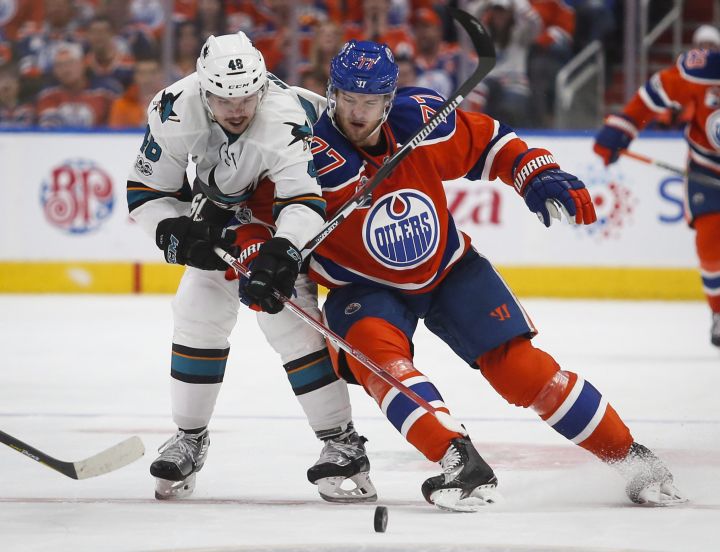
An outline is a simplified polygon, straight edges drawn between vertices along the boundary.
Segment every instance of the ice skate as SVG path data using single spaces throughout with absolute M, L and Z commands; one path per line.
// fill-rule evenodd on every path
M 151 464 L 150 471 L 156 479 L 155 498 L 163 500 L 184 498 L 191 495 L 195 487 L 196 472 L 200 471 L 206 459 L 210 442 L 208 429 L 204 429 L 201 433 L 193 434 L 186 433 L 180 430 L 170 439 L 159 448 L 160 456 Z
M 428 502 L 443 510 L 458 512 L 474 512 L 486 505 L 497 502 L 501 498 L 497 490 L 497 479 L 489 465 L 485 462 L 474 447 L 469 438 L 455 438 L 440 461 L 443 474 L 429 478 L 422 485 L 422 494 Z
M 628 482 L 626 486 L 626 492 L 631 501 L 638 504 L 649 506 L 668 506 L 685 503 L 689 500 L 673 485 L 673 477 L 669 470 L 657 456 L 647 448 L 637 443 L 633 443 L 626 457 L 614 465 Z
M 351 422 L 343 433 L 335 437 L 325 439 L 325 444 L 318 460 L 307 472 L 308 480 L 312 483 L 318 485 L 318 491 L 323 499 L 330 502 L 369 502 L 377 500 L 377 492 L 369 477 L 370 464 L 366 454 L 364 443 L 368 440 L 357 434 Z M 347 481 L 354 483 L 354 488 L 346 489 L 341 486 Z
M 711 343 L 717 347 L 720 347 L 720 313 L 713 313 L 712 319 L 711 334 Z

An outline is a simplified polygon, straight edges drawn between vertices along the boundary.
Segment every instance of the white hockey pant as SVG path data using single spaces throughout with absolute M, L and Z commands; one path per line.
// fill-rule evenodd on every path
M 173 421 L 182 429 L 200 428 L 209 424 L 223 378 L 230 346 L 228 338 L 236 323 L 240 302 L 238 298 L 238 280 L 226 281 L 222 271 L 205 271 L 188 267 L 183 276 L 172 304 L 174 321 L 171 391 Z M 336 377 L 332 369 L 323 337 L 289 310 L 285 309 L 276 315 L 257 313 L 258 323 L 268 342 L 280 356 L 289 380 L 313 430 L 317 433 L 324 433 L 339 427 L 343 428 L 351 421 L 351 410 L 346 383 Z M 302 274 L 296 282 L 297 297 L 292 300 L 315 317 L 321 317 L 317 305 L 317 286 Z M 253 343 L 244 343 L 244 347 L 252 347 Z

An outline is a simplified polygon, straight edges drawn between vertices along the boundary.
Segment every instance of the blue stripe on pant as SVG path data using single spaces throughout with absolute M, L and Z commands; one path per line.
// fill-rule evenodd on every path
M 556 422 L 552 426 L 555 430 L 568 439 L 572 440 L 579 435 L 586 429 L 597 413 L 602 401 L 602 397 L 598 390 L 587 381 L 578 380 L 575 384 L 583 386 L 580 392 L 567 412 Z
M 720 275 L 709 277 L 711 276 L 704 276 L 703 274 L 702 279 L 703 287 L 706 291 L 715 292 L 720 291 Z
M 405 435 L 410 428 L 406 427 L 403 432 L 403 425 L 410 416 L 417 410 L 422 408 L 409 398 L 399 392 L 388 404 L 385 412 L 388 419 L 397 430 Z M 443 401 L 442 397 L 433 384 L 427 381 L 423 381 L 408 386 L 417 394 L 428 402 Z M 389 392 L 393 392 L 392 388 Z

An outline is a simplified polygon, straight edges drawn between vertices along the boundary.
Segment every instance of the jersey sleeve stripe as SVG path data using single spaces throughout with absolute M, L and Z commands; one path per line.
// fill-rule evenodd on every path
M 494 121 L 493 135 L 474 167 L 468 172 L 467 177 L 471 180 L 476 180 L 480 179 L 487 180 L 491 172 L 493 161 L 503 146 L 511 140 L 517 137 L 512 128 L 498 121 Z
M 656 112 L 662 112 L 665 110 L 677 105 L 668 95 L 665 91 L 659 74 L 654 74 L 639 90 L 639 95 L 648 108 Z
M 325 219 L 326 207 L 326 200 L 320 196 L 313 194 L 304 194 L 306 195 L 296 196 L 288 198 L 277 198 L 273 203 L 273 217 L 276 221 L 279 216 L 281 211 L 288 206 L 300 204 L 309 208 Z
M 138 182 L 127 180 L 127 200 L 129 212 L 152 200 L 169 197 L 178 199 L 182 201 L 189 201 L 193 198 L 189 184 L 185 182 L 180 190 L 169 192 L 160 191 Z
M 486 162 L 482 172 L 481 179 L 484 180 L 489 180 L 492 170 L 495 158 L 505 145 L 514 139 L 518 138 L 514 131 L 500 138 L 493 146 L 488 153 Z

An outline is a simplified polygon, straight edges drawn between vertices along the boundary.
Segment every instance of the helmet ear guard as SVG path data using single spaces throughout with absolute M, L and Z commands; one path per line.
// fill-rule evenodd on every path
M 203 104 L 210 115 L 214 119 L 212 112 L 207 101 L 207 92 L 225 98 L 245 97 L 258 93 L 260 102 L 268 85 L 267 71 L 262 53 L 255 48 L 247 36 L 242 31 L 234 34 L 208 37 L 197 60 L 196 67 Z
M 338 90 L 354 93 L 367 94 L 388 95 L 383 115 L 378 126 L 386 120 L 392 106 L 396 92 L 399 69 L 390 48 L 386 45 L 370 41 L 361 41 L 351 40 L 345 44 L 339 53 L 331 60 L 330 73 L 326 95 L 328 102 L 328 114 L 331 120 L 335 124 L 336 95 Z

